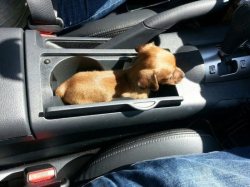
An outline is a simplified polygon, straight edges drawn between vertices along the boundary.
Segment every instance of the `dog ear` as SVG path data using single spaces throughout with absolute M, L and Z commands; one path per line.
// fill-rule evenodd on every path
M 177 66 L 174 72 L 173 71 L 171 78 L 170 76 L 170 81 L 172 84 L 176 84 L 180 82 L 184 77 L 185 76 L 184 72 L 179 68 Z
M 147 89 L 147 88 L 153 91 L 157 91 L 159 90 L 159 86 L 156 74 L 153 70 L 141 70 L 139 73 L 139 78 L 138 83 L 137 83 L 140 88 Z

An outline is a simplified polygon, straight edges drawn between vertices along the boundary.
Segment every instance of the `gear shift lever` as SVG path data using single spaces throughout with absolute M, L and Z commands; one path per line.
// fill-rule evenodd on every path
M 236 10 L 233 15 L 232 22 L 229 30 L 223 42 L 222 43 L 220 51 L 218 51 L 218 48 L 214 46 L 210 46 L 199 49 L 201 55 L 204 61 L 205 71 L 205 82 L 218 82 L 223 81 L 236 80 L 246 78 L 250 78 L 250 55 L 248 51 L 244 49 L 236 51 L 239 46 L 244 42 L 250 39 L 250 0 L 244 0 Z
M 232 20 L 232 22 L 229 30 L 222 44 L 221 50 L 220 52 L 222 56 L 229 54 L 231 54 L 244 42 L 249 39 L 250 39 L 250 1 L 246 1 L 240 5 L 236 10 L 234 13 Z

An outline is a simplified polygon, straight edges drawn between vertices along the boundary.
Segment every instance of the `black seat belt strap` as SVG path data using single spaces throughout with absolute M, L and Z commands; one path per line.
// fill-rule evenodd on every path
M 51 0 L 27 0 L 28 5 L 30 10 L 31 15 L 31 19 L 29 21 L 29 26 L 32 30 L 33 29 L 46 32 L 58 32 L 62 30 L 63 28 L 63 21 L 59 18 L 57 18 L 54 12 L 53 5 Z

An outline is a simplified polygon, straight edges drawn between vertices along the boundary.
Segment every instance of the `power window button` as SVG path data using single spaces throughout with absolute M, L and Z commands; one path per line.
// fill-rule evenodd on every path
M 215 74 L 216 73 L 216 69 L 215 65 L 211 65 L 210 67 L 209 65 L 209 73 L 211 74 Z
M 247 64 L 246 60 L 240 60 L 240 65 L 241 69 L 247 68 Z

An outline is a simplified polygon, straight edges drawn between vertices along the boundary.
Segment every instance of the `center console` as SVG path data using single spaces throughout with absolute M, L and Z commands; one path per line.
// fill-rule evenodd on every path
M 71 38 L 42 38 L 37 32 L 31 31 L 27 31 L 25 35 L 26 41 L 27 62 L 26 66 L 27 72 L 27 85 L 30 113 L 30 118 L 33 131 L 37 138 L 43 138 L 45 133 L 53 136 L 57 136 L 84 131 L 90 131 L 142 124 L 147 125 L 147 124 L 179 119 L 192 115 L 196 113 L 205 107 L 205 100 L 200 94 L 200 88 L 199 83 L 204 78 L 203 61 L 198 49 L 194 47 L 188 47 L 188 52 L 176 54 L 180 68 L 184 64 L 190 67 L 197 63 L 197 68 L 191 71 L 187 76 L 195 74 L 194 80 L 186 79 L 177 86 L 162 86 L 158 92 L 151 92 L 150 98 L 141 100 L 123 99 L 117 99 L 111 102 L 82 105 L 65 105 L 54 93 L 55 89 L 64 81 L 74 74 L 79 71 L 104 70 L 109 70 L 124 69 L 132 63 L 136 53 L 134 49 L 100 49 L 77 47 L 77 43 L 85 43 L 98 44 L 103 41 L 84 38 L 75 39 Z M 184 58 L 188 53 L 193 58 Z M 60 46 L 67 44 L 64 48 Z M 74 45 L 74 48 L 69 47 Z
M 47 146 L 53 147 L 54 151 L 42 156 L 53 156 L 52 152 L 61 153 L 54 147 L 68 143 L 65 138 L 79 136 L 77 135 L 99 132 L 95 140 L 86 137 L 87 145 L 97 142 L 103 141 L 102 137 L 110 137 L 110 129 L 119 129 L 119 131 L 112 131 L 114 136 L 119 137 L 123 136 L 129 127 L 138 126 L 142 129 L 147 129 L 151 124 L 164 123 L 167 128 L 169 121 L 186 119 L 202 112 L 207 113 L 214 110 L 237 105 L 248 101 L 250 97 L 250 61 L 249 54 L 245 51 L 232 58 L 233 63 L 229 65 L 224 65 L 218 52 L 216 45 L 221 42 L 226 30 L 217 28 L 218 35 L 213 34 L 214 30 L 206 29 L 198 33 L 190 32 L 161 34 L 154 42 L 162 48 L 167 48 L 175 54 L 178 66 L 185 72 L 185 78 L 175 86 L 161 86 L 159 92 L 152 92 L 148 99 L 134 100 L 126 98 L 117 99 L 110 102 L 81 105 L 66 105 L 53 93 L 59 84 L 77 72 L 81 71 L 126 69 L 131 65 L 137 54 L 134 49 L 95 49 L 99 45 L 109 40 L 102 38 L 43 37 L 36 31 L 23 31 L 19 29 L 0 29 L 2 33 L 13 33 L 9 38 L 1 34 L 0 40 L 2 48 L 5 53 L 1 53 L 1 71 L 0 86 L 4 85 L 4 92 L 0 93 L 1 110 L 0 119 L 5 119 L 1 122 L 0 131 L 0 142 L 1 150 L 0 161 L 1 165 L 8 165 L 10 159 L 16 154 L 38 150 Z M 26 160 L 33 159 L 25 155 Z M 54 143 L 52 139 L 60 139 Z M 37 142 L 41 143 L 37 148 Z M 21 149 L 20 145 L 26 147 Z M 42 155 L 37 154 L 37 158 Z

